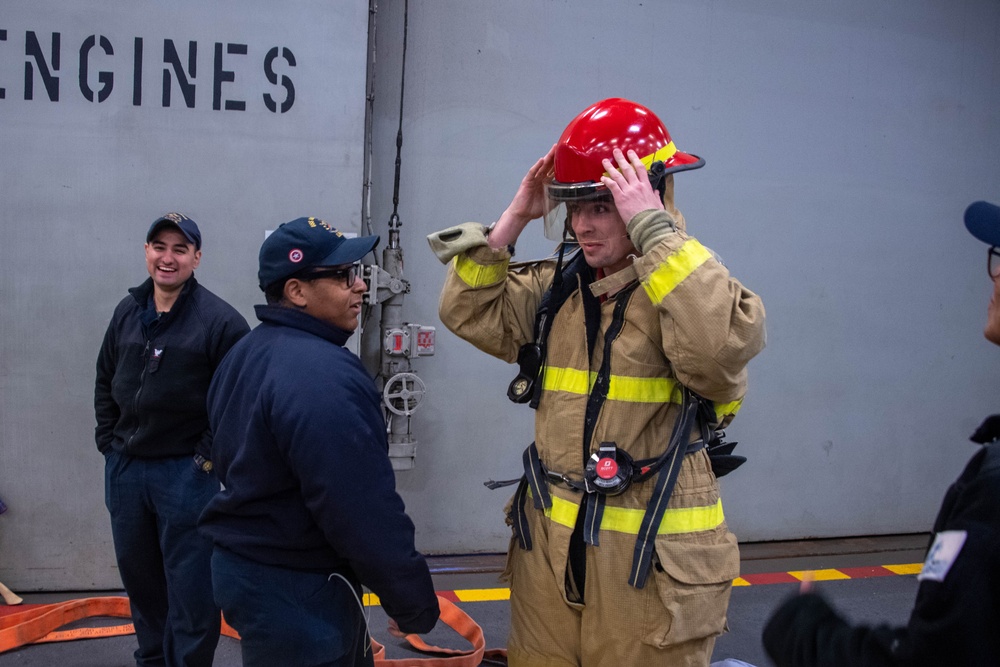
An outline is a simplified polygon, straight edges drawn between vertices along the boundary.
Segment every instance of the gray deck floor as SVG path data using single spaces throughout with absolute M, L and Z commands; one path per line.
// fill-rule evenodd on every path
M 821 570 L 921 563 L 927 543 L 926 534 L 883 537 L 754 544 L 741 545 L 743 576 L 782 574 L 802 570 Z M 844 615 L 855 621 L 905 624 L 918 586 L 914 576 L 899 575 L 818 581 L 816 589 L 828 596 Z M 714 659 L 737 658 L 758 667 L 770 666 L 760 642 L 761 629 L 772 609 L 799 588 L 796 583 L 755 583 L 734 587 L 729 610 L 730 632 L 718 639 Z M 69 642 L 33 645 L 0 654 L 0 667 L 18 666 L 33 667 L 133 667 L 134 635 Z M 503 588 L 497 577 L 504 558 L 498 555 L 441 557 L 430 558 L 436 588 L 440 591 L 473 590 Z M 459 606 L 483 627 L 488 648 L 504 648 L 509 624 L 509 602 L 501 601 L 459 602 Z M 380 607 L 370 607 L 370 627 L 374 638 L 385 645 L 387 658 L 421 657 L 407 645 L 387 635 L 385 616 Z M 42 603 L 122 592 L 72 592 L 20 593 L 26 603 Z M 222 637 L 216 655 L 216 667 L 233 667 L 241 664 L 238 640 Z M 428 643 L 467 649 L 462 639 L 447 627 L 437 628 L 425 638 Z

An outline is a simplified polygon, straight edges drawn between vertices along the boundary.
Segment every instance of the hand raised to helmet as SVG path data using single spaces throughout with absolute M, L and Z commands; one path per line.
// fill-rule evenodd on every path
M 543 186 L 546 180 L 552 177 L 555 147 L 554 146 L 532 166 L 524 177 L 508 209 L 511 213 L 527 222 L 542 217 L 545 212 L 545 196 Z
M 555 145 L 531 167 L 522 180 L 511 203 L 494 225 L 489 237 L 489 245 L 496 249 L 514 244 L 524 227 L 531 221 L 544 215 L 546 202 L 544 188 L 544 183 L 551 178 L 553 170 Z
M 650 183 L 646 168 L 634 150 L 628 150 L 628 159 L 617 147 L 613 152 L 618 168 L 607 158 L 601 161 L 608 175 L 603 176 L 601 180 L 612 195 L 619 214 L 626 224 L 638 213 L 649 209 L 663 210 L 664 206 L 659 194 Z

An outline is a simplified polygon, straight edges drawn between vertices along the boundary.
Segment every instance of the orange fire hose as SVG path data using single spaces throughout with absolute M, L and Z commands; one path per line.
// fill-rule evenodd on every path
M 0 616 L 0 654 L 29 644 L 88 639 L 132 634 L 134 630 L 132 624 L 59 630 L 62 626 L 87 618 L 100 617 L 131 618 L 128 598 L 119 596 L 76 599 L 57 603 L 30 606 L 23 611 Z M 375 652 L 375 663 L 381 667 L 478 667 L 484 659 L 505 663 L 506 651 L 502 649 L 486 649 L 482 628 L 465 612 L 449 600 L 438 595 L 442 621 L 473 645 L 471 650 L 450 649 L 427 645 L 418 635 L 407 635 L 406 640 L 417 650 L 438 655 L 421 658 L 386 659 L 384 646 L 372 638 L 372 647 Z M 239 634 L 222 619 L 222 635 L 239 639 Z

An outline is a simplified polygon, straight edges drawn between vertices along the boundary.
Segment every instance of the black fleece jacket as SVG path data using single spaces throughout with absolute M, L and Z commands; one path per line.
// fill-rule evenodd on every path
M 789 599 L 773 615 L 763 630 L 763 644 L 777 667 L 997 667 L 1000 663 L 1000 494 L 1000 444 L 988 444 L 972 458 L 964 471 L 947 492 L 934 527 L 935 535 L 944 531 L 965 532 L 965 541 L 942 581 L 926 579 L 921 582 L 912 614 L 906 626 L 855 626 L 839 616 L 823 597 L 816 594 L 799 595 Z M 998 432 L 976 442 L 988 442 L 999 436 Z M 1000 423 L 994 416 L 994 427 Z
M 250 330 L 247 322 L 234 308 L 202 286 L 191 276 L 170 311 L 157 318 L 152 298 L 153 283 L 151 278 L 135 288 L 117 306 L 104 338 L 98 359 L 95 391 L 96 441 L 98 450 L 105 453 L 111 449 L 130 456 L 156 458 L 199 454 L 210 459 L 211 438 L 206 407 L 208 388 L 215 370 L 231 347 Z
M 289 307 L 257 306 L 257 316 L 263 322 L 233 348 L 218 370 L 209 393 L 209 413 L 214 436 L 212 457 L 224 489 L 211 500 L 198 525 L 217 545 L 258 563 L 298 570 L 352 575 L 379 596 L 382 606 L 404 632 L 427 632 L 435 625 L 439 610 L 428 566 L 414 544 L 414 527 L 395 488 L 379 392 L 358 357 L 342 347 L 351 334 Z

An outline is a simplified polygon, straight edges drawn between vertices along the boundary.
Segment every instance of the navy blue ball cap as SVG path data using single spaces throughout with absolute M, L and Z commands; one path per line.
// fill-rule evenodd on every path
M 1000 246 L 1000 206 L 984 201 L 978 201 L 971 204 L 966 210 L 964 216 L 965 226 L 974 237 L 992 246 Z
M 173 227 L 182 233 L 189 242 L 195 245 L 196 250 L 201 250 L 202 240 L 200 231 L 194 220 L 187 216 L 180 213 L 172 212 L 164 215 L 153 222 L 149 229 L 146 239 L 147 243 L 151 241 L 162 228 L 168 226 Z
M 312 217 L 302 217 L 282 224 L 266 238 L 260 249 L 258 278 L 261 291 L 279 281 L 308 268 L 336 266 L 356 263 L 373 250 L 380 240 L 377 235 L 349 238 L 332 226 L 320 219 Z

